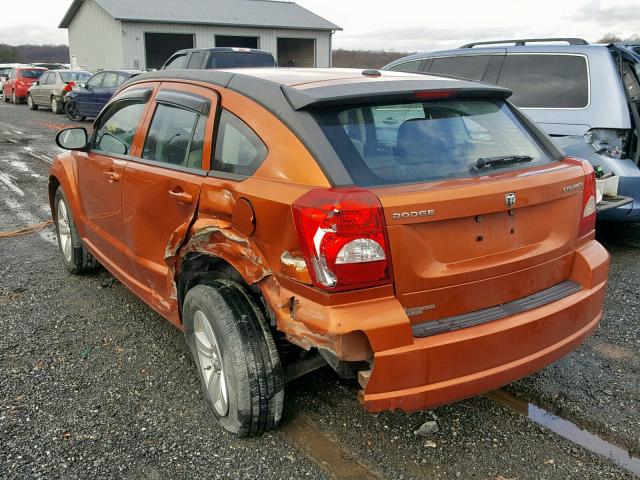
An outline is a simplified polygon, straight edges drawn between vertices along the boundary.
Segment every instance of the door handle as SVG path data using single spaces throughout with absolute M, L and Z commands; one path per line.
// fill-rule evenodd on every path
M 105 171 L 107 172 L 103 172 L 104 177 L 111 183 L 119 181 L 121 177 L 122 176 L 118 173 L 110 171 Z
M 168 192 L 169 196 L 174 199 L 181 203 L 189 204 L 193 203 L 193 196 L 189 193 L 184 191 L 179 187 L 176 188 Z

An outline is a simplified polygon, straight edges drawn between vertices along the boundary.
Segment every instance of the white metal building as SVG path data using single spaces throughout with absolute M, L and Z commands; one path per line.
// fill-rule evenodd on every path
M 71 64 L 88 70 L 109 69 L 157 69 L 175 51 L 185 48 L 204 48 L 218 46 L 227 46 L 258 48 L 271 52 L 282 66 L 313 67 L 331 67 L 332 34 L 341 28 L 292 2 L 268 0 L 74 0 L 58 27 L 68 29 Z

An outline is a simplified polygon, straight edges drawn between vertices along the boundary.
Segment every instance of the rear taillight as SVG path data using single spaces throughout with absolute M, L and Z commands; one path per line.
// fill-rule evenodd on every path
M 63 92 L 70 92 L 75 86 L 75 82 L 71 81 L 69 82 L 67 82 L 67 83 L 63 89 Z
M 588 161 L 574 158 L 565 158 L 565 161 L 573 164 L 582 166 L 585 174 L 584 177 L 583 195 L 581 211 L 581 215 L 578 233 L 578 238 L 584 237 L 595 230 L 596 218 L 596 182 L 595 173 L 593 167 Z
M 295 224 L 303 254 L 314 285 L 329 291 L 347 290 L 391 283 L 391 270 L 385 224 L 381 205 L 377 197 L 369 191 L 360 188 L 336 188 L 311 190 L 295 201 L 292 207 Z

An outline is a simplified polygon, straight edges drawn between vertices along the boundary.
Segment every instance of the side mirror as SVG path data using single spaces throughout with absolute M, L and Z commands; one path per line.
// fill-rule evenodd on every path
M 68 150 L 83 150 L 87 146 L 88 140 L 88 135 L 86 129 L 82 127 L 75 127 L 62 130 L 57 135 L 55 140 L 57 145 L 61 148 Z

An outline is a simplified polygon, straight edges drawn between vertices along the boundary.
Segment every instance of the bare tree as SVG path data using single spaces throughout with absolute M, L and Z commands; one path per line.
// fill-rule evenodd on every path
M 333 67 L 369 68 L 380 68 L 390 62 L 399 58 L 409 55 L 409 52 L 401 52 L 378 50 L 380 51 L 368 50 L 353 50 L 337 49 L 333 51 Z
M 612 33 L 606 33 L 603 37 L 596 42 L 596 43 L 601 44 L 606 44 L 617 43 L 622 41 L 622 38 Z

